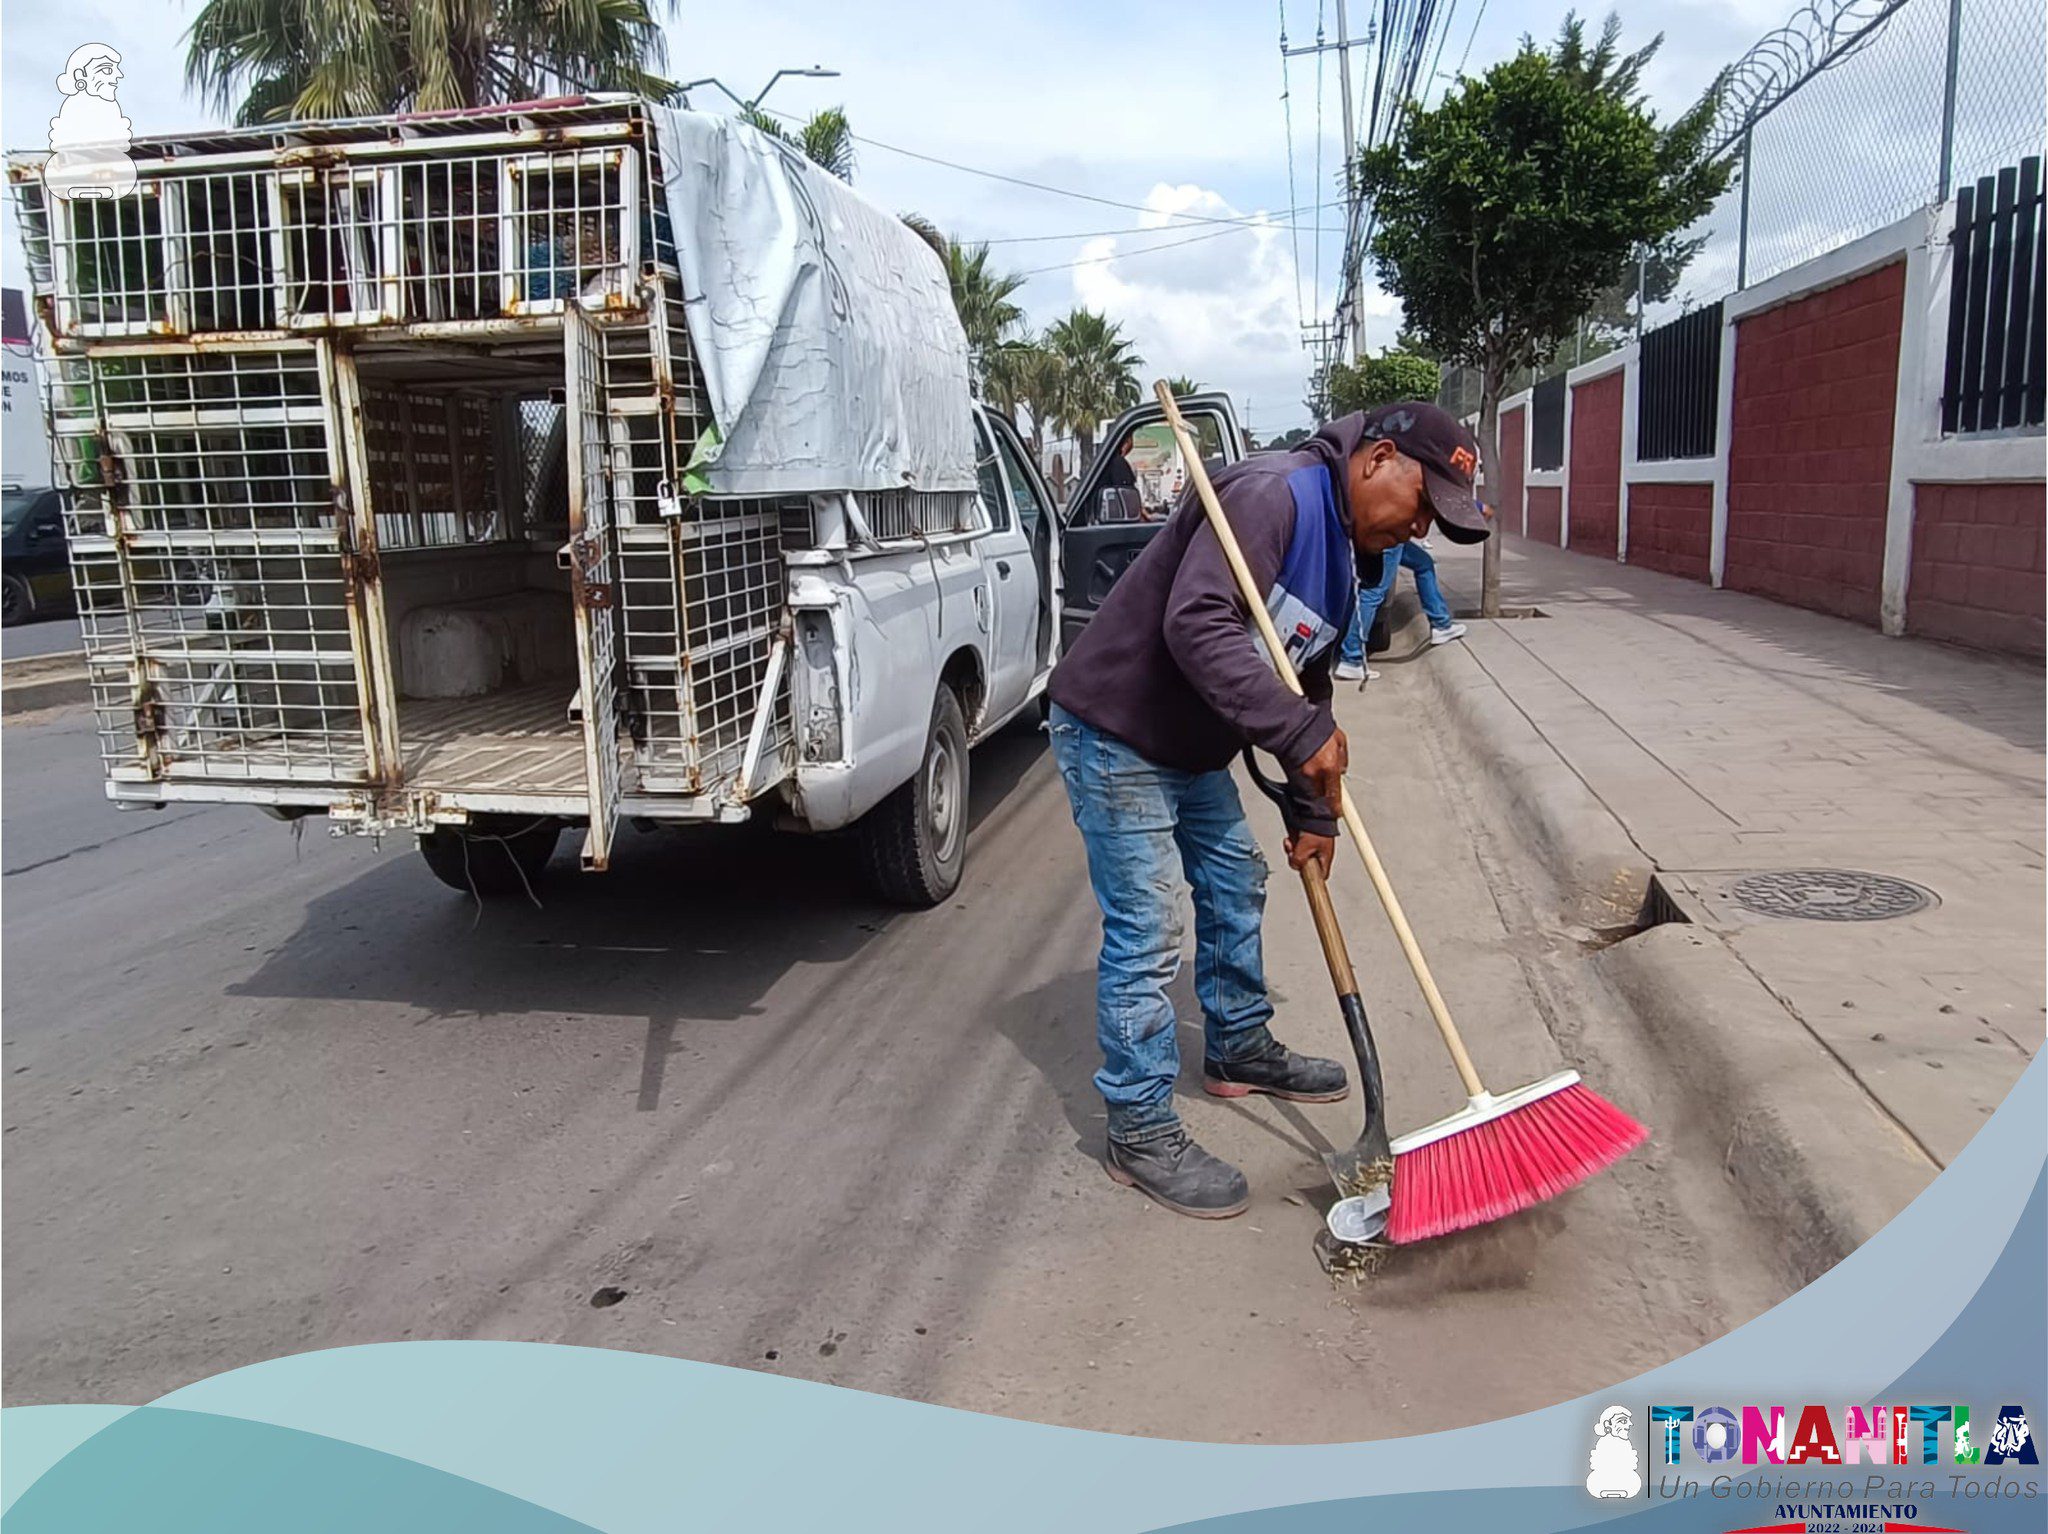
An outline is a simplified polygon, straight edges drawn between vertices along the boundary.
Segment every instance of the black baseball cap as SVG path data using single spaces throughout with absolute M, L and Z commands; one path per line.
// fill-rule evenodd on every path
M 1366 440 L 1391 440 L 1400 452 L 1422 465 L 1428 501 L 1440 531 L 1452 542 L 1469 544 L 1483 541 L 1493 529 L 1474 496 L 1474 478 L 1478 465 L 1477 442 L 1470 432 L 1444 409 L 1424 401 L 1406 401 L 1381 406 L 1364 412 Z

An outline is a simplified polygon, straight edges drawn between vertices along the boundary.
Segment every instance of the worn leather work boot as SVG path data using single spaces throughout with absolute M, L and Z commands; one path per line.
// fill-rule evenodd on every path
M 1135 1187 L 1172 1211 L 1197 1218 L 1222 1219 L 1242 1213 L 1249 1204 L 1248 1184 L 1241 1171 L 1198 1146 L 1182 1128 L 1135 1144 L 1109 1141 L 1103 1165 L 1111 1178 L 1120 1184 Z
M 1225 1062 L 1206 1058 L 1204 1066 L 1204 1088 L 1210 1095 L 1232 1099 L 1258 1092 L 1300 1102 L 1335 1102 L 1347 1097 L 1350 1089 L 1344 1067 L 1336 1061 L 1296 1054 L 1275 1041 L 1265 1053 L 1243 1061 Z

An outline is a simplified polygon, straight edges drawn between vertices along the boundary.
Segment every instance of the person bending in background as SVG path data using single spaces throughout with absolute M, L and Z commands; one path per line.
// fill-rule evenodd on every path
M 1362 580 L 1360 598 L 1354 618 L 1343 639 L 1339 658 L 1332 674 L 1335 679 L 1357 681 L 1376 679 L 1379 672 L 1367 669 L 1365 647 L 1378 612 L 1392 592 L 1400 569 L 1406 567 L 1414 573 L 1417 593 L 1431 629 L 1429 644 L 1436 645 L 1460 639 L 1468 632 L 1466 626 L 1453 620 L 1436 574 L 1436 566 L 1426 540 L 1414 540 L 1385 553 L 1377 584 L 1367 589 Z

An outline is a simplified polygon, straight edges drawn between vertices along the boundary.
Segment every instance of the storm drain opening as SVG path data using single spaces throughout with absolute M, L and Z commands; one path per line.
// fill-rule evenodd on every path
M 1633 920 L 1625 923 L 1578 930 L 1583 933 L 1575 939 L 1582 952 L 1590 954 L 1604 951 L 1658 926 L 1675 923 L 1690 923 L 1692 918 L 1680 905 L 1663 882 L 1661 876 L 1653 873 L 1650 877 L 1642 906 Z
M 1852 870 L 1800 869 L 1771 871 L 1744 876 L 1730 884 L 1728 894 L 1738 905 L 1755 914 L 1772 918 L 1837 922 L 1886 920 L 1915 914 L 1940 904 L 1935 892 L 1902 879 Z

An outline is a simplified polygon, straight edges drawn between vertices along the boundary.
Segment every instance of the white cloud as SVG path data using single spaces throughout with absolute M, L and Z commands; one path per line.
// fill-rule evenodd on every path
M 1088 242 L 1071 279 L 1073 301 L 1104 312 L 1121 324 L 1145 359 L 1147 378 L 1180 373 L 1231 391 L 1243 406 L 1247 395 L 1259 425 L 1272 418 L 1283 401 L 1298 415 L 1304 367 L 1294 269 L 1286 232 L 1268 220 L 1226 232 L 1105 237 Z M 1192 184 L 1160 185 L 1147 193 L 1144 225 L 1163 225 L 1170 213 L 1194 213 L 1217 219 L 1246 216 L 1215 191 Z

